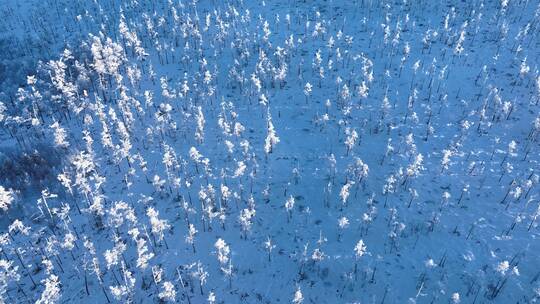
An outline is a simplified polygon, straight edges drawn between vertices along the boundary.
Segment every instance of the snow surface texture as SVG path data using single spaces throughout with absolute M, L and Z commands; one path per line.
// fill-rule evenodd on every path
M 0 229 L 0 296 L 5 303 L 156 303 L 163 302 L 198 303 L 533 303 L 540 300 L 539 184 L 540 138 L 540 6 L 538 1 L 256 1 L 162 0 L 140 1 L 5 1 L 0 1 L 1 72 Z

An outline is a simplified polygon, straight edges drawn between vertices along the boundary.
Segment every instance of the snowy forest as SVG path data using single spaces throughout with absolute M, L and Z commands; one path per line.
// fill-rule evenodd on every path
M 0 0 L 0 303 L 176 303 L 199 304 L 257 303 L 325 304 L 460 303 L 539 303 L 540 293 L 540 0 Z

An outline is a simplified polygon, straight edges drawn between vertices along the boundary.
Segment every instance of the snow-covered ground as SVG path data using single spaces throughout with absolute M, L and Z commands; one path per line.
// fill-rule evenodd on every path
M 536 1 L 226 1 L 34 1 L 4 1 L 1 42 L 20 46 L 14 54 L 2 53 L 3 66 L 31 66 L 28 78 L 2 71 L 0 154 L 0 199 L 2 234 L 0 240 L 0 293 L 5 303 L 127 303 L 179 302 L 186 303 L 529 303 L 540 301 L 540 186 L 540 73 L 540 4 Z

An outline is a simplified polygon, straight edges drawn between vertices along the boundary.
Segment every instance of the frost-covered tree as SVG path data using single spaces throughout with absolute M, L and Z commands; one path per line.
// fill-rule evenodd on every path
M 311 95 L 313 86 L 308 82 L 307 82 L 304 87 L 304 93 L 306 97 L 306 104 L 307 104 L 309 100 L 309 96 Z
M 176 291 L 174 285 L 169 281 L 164 281 L 162 285 L 162 289 L 158 295 L 161 300 L 175 302 L 176 298 Z
M 201 145 L 204 140 L 204 130 L 205 120 L 204 115 L 202 111 L 202 107 L 198 106 L 197 108 L 196 119 L 197 126 L 195 134 L 195 138 Z
M 218 260 L 220 264 L 220 268 L 222 272 L 229 281 L 229 288 L 232 288 L 232 283 L 233 269 L 232 262 L 230 256 L 230 249 L 227 243 L 223 239 L 219 238 L 214 245 L 215 249 L 216 247 Z
M 293 296 L 292 304 L 302 304 L 304 302 L 304 298 L 301 290 L 299 286 L 298 286 Z
M 452 293 L 451 297 L 452 303 L 457 304 L 461 303 L 460 294 L 456 292 L 457 293 Z
M 18 272 L 18 266 L 13 266 L 13 261 L 5 260 L 0 258 L 0 303 L 6 303 L 6 299 L 4 297 L 8 290 L 10 282 L 14 282 L 16 283 L 19 281 L 21 276 Z
M 123 48 L 117 43 L 113 42 L 111 38 L 106 38 L 104 44 L 101 37 L 93 36 L 91 35 L 92 40 L 91 50 L 94 60 L 92 65 L 95 70 L 101 75 L 113 75 L 117 73 L 121 65 L 127 60 Z
M 13 191 L 9 189 L 10 190 L 5 189 L 4 187 L 0 185 L 0 209 L 4 210 L 2 211 L 7 211 L 12 204 L 14 200 L 14 198 Z
M 161 219 L 159 217 L 159 212 L 153 208 L 149 206 L 146 213 L 149 218 L 153 235 L 157 236 L 158 240 L 161 241 L 165 241 L 165 243 L 168 248 L 167 243 L 164 239 L 164 232 L 170 229 L 171 227 L 167 220 Z
M 349 226 L 349 222 L 348 218 L 343 216 L 344 217 L 339 218 L 338 221 L 338 226 L 339 230 L 338 235 L 338 241 L 341 241 L 341 237 L 344 229 L 345 229 Z
M 295 203 L 295 200 L 293 196 L 291 194 L 288 199 L 286 201 L 284 205 L 287 212 L 287 218 L 288 222 L 291 220 L 292 216 L 292 211 L 294 207 Z
M 210 292 L 207 299 L 208 303 L 209 304 L 215 304 L 216 302 L 216 297 L 214 292 Z
M 189 225 L 188 232 L 188 234 L 185 239 L 186 243 L 190 244 L 192 246 L 193 252 L 194 253 L 196 253 L 194 241 L 195 241 L 195 236 L 197 233 L 198 232 L 195 227 L 191 222 Z
M 368 177 L 369 171 L 369 166 L 363 162 L 360 158 L 356 157 L 354 161 L 354 163 L 349 166 L 348 170 L 351 174 L 357 185 L 361 184 L 364 179 Z
M 123 282 L 119 285 L 109 286 L 111 293 L 116 300 L 120 301 L 131 302 L 133 298 L 133 294 L 136 281 L 135 277 L 134 277 L 132 272 L 127 269 L 123 261 L 122 260 L 121 267 L 123 278 Z
M 271 238 L 269 237 L 267 237 L 267 239 L 264 243 L 264 247 L 268 254 L 268 261 L 271 262 L 271 254 L 272 250 L 277 246 L 273 244 Z
M 458 39 L 455 45 L 454 50 L 454 54 L 459 55 L 464 51 L 463 43 L 464 43 L 466 35 L 466 29 L 468 25 L 468 23 L 469 22 L 465 21 L 461 28 L 460 34 Z
M 441 162 L 442 169 L 441 170 L 441 174 L 444 170 L 448 170 L 450 163 L 450 157 L 454 154 L 453 151 L 446 149 L 445 149 L 441 152 L 443 152 L 443 158 Z
M 136 265 L 143 270 L 147 268 L 149 264 L 149 261 L 156 255 L 152 252 L 149 252 L 148 245 L 147 247 L 147 242 L 143 236 L 141 236 L 139 229 L 135 227 L 127 232 L 132 238 L 134 242 L 135 240 L 137 251 L 137 258 Z
M 216 247 L 218 260 L 222 266 L 227 264 L 229 260 L 230 250 L 229 246 L 227 244 L 223 239 L 219 238 L 215 243 L 214 245 L 215 249 Z
M 52 304 L 59 303 L 61 296 L 61 291 L 60 286 L 61 286 L 58 275 L 51 274 L 43 280 L 43 285 L 44 283 L 45 288 L 40 297 L 36 302 L 36 304 Z
M 247 239 L 247 234 L 251 229 L 252 223 L 252 219 L 255 215 L 256 213 L 254 209 L 247 208 L 243 208 L 245 209 L 242 209 L 238 218 L 239 221 L 242 227 L 242 230 L 244 239 Z
M 274 148 L 280 141 L 279 137 L 276 134 L 270 113 L 268 110 L 267 115 L 267 131 L 268 129 L 266 140 L 265 138 L 265 143 L 264 150 L 267 154 L 272 153 L 272 152 Z
M 345 131 L 347 137 L 345 141 L 345 146 L 347 147 L 346 154 L 348 157 L 349 153 L 355 145 L 359 137 L 357 132 L 353 129 L 347 128 Z
M 406 184 L 409 178 L 412 178 L 418 175 L 424 167 L 422 166 L 423 162 L 423 155 L 421 154 L 417 154 L 414 159 L 414 160 L 406 169 L 405 176 L 402 182 L 402 186 Z
M 55 121 L 51 126 L 51 127 L 54 131 L 54 142 L 56 146 L 61 148 L 65 148 L 69 147 L 69 142 L 67 142 L 67 137 L 65 129 L 61 127 L 58 121 Z
M 367 247 L 362 239 L 358 241 L 354 248 L 355 256 L 355 261 L 354 270 L 355 278 L 357 273 L 357 268 L 358 260 L 367 253 Z
M 191 268 L 195 268 L 195 270 L 191 272 L 192 277 L 193 277 L 199 281 L 199 285 L 200 293 L 202 296 L 204 294 L 203 289 L 203 287 L 206 283 L 207 279 L 209 275 L 207 271 L 205 271 L 203 266 L 201 262 L 198 262 L 191 265 L 190 266 Z
M 356 182 L 348 180 L 344 185 L 343 185 L 340 191 L 339 195 L 341 199 L 342 205 L 346 206 L 347 204 L 350 193 L 351 186 L 352 187 L 355 183 Z

